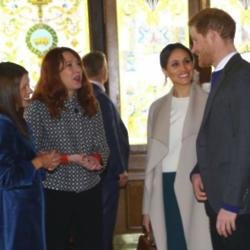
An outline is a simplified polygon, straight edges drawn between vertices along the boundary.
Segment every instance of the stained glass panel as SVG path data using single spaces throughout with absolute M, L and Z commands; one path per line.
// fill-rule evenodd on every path
M 210 3 L 211 7 L 214 7 L 222 9 L 228 12 L 233 17 L 236 22 L 236 29 L 235 44 L 238 51 L 242 54 L 244 58 L 250 62 L 250 1 L 248 0 L 219 0 L 221 1 L 214 0 L 210 0 Z
M 187 23 L 188 17 L 188 0 L 182 0 L 174 1 L 170 0 L 117 0 L 118 37 L 119 47 L 120 86 L 121 112 L 122 117 L 129 131 L 130 139 L 131 144 L 146 144 L 146 125 L 149 105 L 156 99 L 169 91 L 171 83 L 164 84 L 165 80 L 159 64 L 159 54 L 162 48 L 169 43 L 174 42 L 181 42 L 188 46 L 189 44 Z
M 1 0 L 0 5 L 0 61 L 11 61 L 23 65 L 29 71 L 31 80 L 31 86 L 34 87 L 40 71 L 40 67 L 41 59 L 48 49 L 55 46 L 64 46 L 73 48 L 82 55 L 89 51 L 89 36 L 88 23 L 87 0 Z

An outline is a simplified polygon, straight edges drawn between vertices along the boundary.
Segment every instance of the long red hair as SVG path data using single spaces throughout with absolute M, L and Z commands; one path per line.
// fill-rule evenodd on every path
M 63 52 L 68 52 L 75 56 L 78 59 L 82 69 L 82 87 L 76 91 L 79 103 L 82 107 L 85 114 L 91 117 L 96 114 L 97 110 L 97 103 L 93 93 L 92 85 L 90 84 L 88 80 L 79 55 L 77 52 L 70 48 L 64 47 L 58 47 L 50 50 L 45 56 L 42 62 L 40 77 L 37 84 L 32 96 L 32 100 L 39 100 L 44 103 L 45 103 L 52 117 L 56 118 L 60 117 L 61 112 L 65 108 L 64 105 L 65 101 L 68 97 L 67 90 L 62 81 L 60 77 L 60 67 L 64 62 Z

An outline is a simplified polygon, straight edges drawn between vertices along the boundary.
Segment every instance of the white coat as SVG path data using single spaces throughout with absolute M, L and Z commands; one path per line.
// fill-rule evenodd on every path
M 207 94 L 196 84 L 193 84 L 191 88 L 189 104 L 183 127 L 182 142 L 179 163 L 174 184 L 174 188 L 182 220 L 186 242 L 188 250 L 211 250 L 212 248 L 209 230 L 209 225 L 208 218 L 205 213 L 204 204 L 197 202 L 194 196 L 192 186 L 189 175 L 197 160 L 196 155 L 196 140 L 202 118 L 207 98 Z M 172 91 L 152 104 L 149 112 L 148 123 L 148 152 L 147 163 L 145 173 L 145 178 L 143 204 L 143 214 L 148 214 L 150 218 L 154 236 L 158 250 L 167 250 L 167 242 L 164 212 L 163 192 L 162 181 L 162 161 L 168 153 L 170 118 Z

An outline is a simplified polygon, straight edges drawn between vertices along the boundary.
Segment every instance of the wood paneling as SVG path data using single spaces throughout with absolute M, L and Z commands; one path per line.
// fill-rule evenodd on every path
M 99 50 L 105 52 L 106 49 L 105 34 L 104 16 L 103 9 L 103 1 L 97 0 L 88 0 L 89 23 L 90 42 L 90 46 L 91 50 Z
M 109 96 L 114 103 L 118 110 L 120 110 L 120 106 L 119 79 L 119 69 L 118 46 L 118 34 L 117 27 L 116 4 L 116 0 L 103 0 L 104 4 L 104 11 L 105 29 L 106 37 L 107 53 L 109 73 L 108 87 L 109 89 Z
M 145 152 L 132 152 L 130 157 L 129 172 L 129 180 L 126 188 L 121 190 L 120 193 L 119 205 L 118 212 L 116 228 L 115 232 L 119 234 L 122 233 L 129 233 L 142 231 L 141 222 L 142 224 L 142 201 L 144 185 L 144 173 L 146 158 Z
M 199 12 L 199 10 L 209 7 L 209 0 L 189 0 L 189 17 L 191 17 L 197 13 Z M 210 67 L 206 68 L 200 68 L 198 65 L 198 60 L 196 56 L 195 57 L 195 67 L 200 73 L 200 82 L 202 83 L 211 81 L 210 80 L 211 69 Z M 192 46 L 192 41 L 190 40 L 191 48 Z
M 129 181 L 126 192 L 127 204 L 127 226 L 128 230 L 141 230 L 142 218 L 142 208 L 143 186 L 144 185 L 143 181 L 137 180 L 131 180 L 133 181 Z

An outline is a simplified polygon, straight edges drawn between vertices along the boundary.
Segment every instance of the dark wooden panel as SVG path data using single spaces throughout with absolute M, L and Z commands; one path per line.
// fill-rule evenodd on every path
M 90 42 L 90 46 L 91 50 L 99 50 L 105 52 L 106 49 L 105 44 L 106 46 L 105 39 L 105 35 L 104 16 L 103 5 L 103 1 L 97 0 L 88 0 L 89 23 Z
M 190 0 L 189 3 L 189 16 L 190 18 L 194 15 L 199 12 L 199 10 L 209 7 L 209 0 Z M 200 82 L 202 83 L 211 81 L 210 80 L 211 69 L 210 67 L 206 68 L 200 68 L 198 65 L 198 60 L 196 56 L 195 57 L 195 68 L 199 71 L 200 75 Z M 190 47 L 192 47 L 192 42 L 190 39 Z
M 129 180 L 126 188 L 120 191 L 119 206 L 118 211 L 116 228 L 115 233 L 119 234 L 124 233 L 140 232 L 142 230 L 141 226 L 142 218 L 142 203 L 144 184 L 144 173 L 146 158 L 145 152 L 141 152 L 137 153 L 133 152 L 130 157 L 129 170 Z
M 126 192 L 127 204 L 127 227 L 129 231 L 137 230 L 141 230 L 142 216 L 142 204 L 143 190 L 144 182 L 142 181 L 135 180 L 133 181 L 129 181 Z

